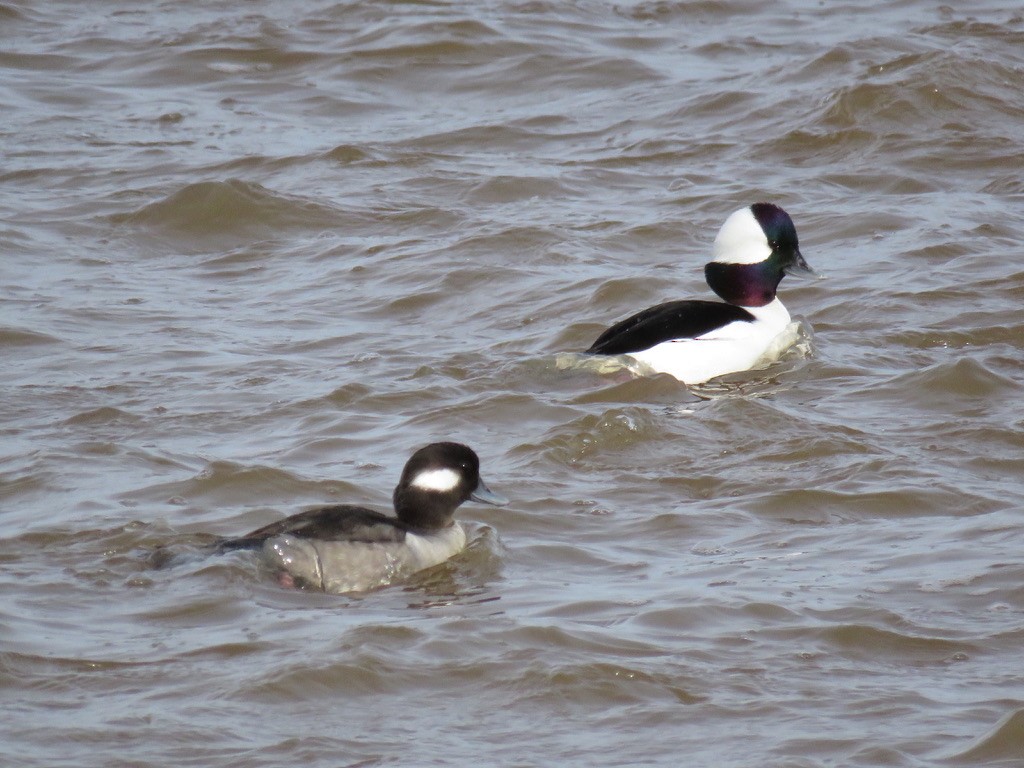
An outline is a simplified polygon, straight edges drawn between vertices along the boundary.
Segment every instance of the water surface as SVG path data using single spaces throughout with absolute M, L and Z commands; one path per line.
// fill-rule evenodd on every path
M 967 10 L 912 0 L 869 8 L 812 2 L 492 3 L 125 3 L 0 3 L 0 433 L 0 669 L 4 756 L 18 766 L 539 765 L 1020 766 L 1024 753 L 1021 509 L 1024 189 L 1020 160 L 1024 134 L 1024 15 L 1011 4 L 976 2 Z M 280 589 L 245 557 L 199 558 L 159 571 L 147 561 L 153 548 L 246 531 L 313 504 L 347 501 L 383 508 L 411 450 L 435 439 L 459 439 L 478 450 L 489 485 L 514 500 L 509 508 L 462 507 L 472 544 L 462 556 L 405 584 L 349 598 Z M 760 199 L 779 203 L 793 215 L 807 259 L 826 279 L 783 282 L 781 298 L 807 328 L 805 341 L 772 367 L 689 388 L 664 376 L 637 380 L 559 370 L 558 354 L 586 348 L 607 324 L 664 299 L 711 296 L 701 276 L 717 228 L 731 211 Z

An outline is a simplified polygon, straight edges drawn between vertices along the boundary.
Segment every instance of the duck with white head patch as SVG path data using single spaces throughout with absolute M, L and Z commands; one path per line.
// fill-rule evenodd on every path
M 707 284 L 726 303 L 702 300 L 672 301 L 646 309 L 608 328 L 586 352 L 592 355 L 628 355 L 653 372 L 668 373 L 686 384 L 697 384 L 728 373 L 747 370 L 775 358 L 795 341 L 790 315 L 775 293 L 785 274 L 815 274 L 800 253 L 796 230 L 789 215 L 775 204 L 759 202 L 733 213 L 726 220 L 714 241 L 714 259 L 704 267 Z
M 478 456 L 470 447 L 454 442 L 437 442 L 417 450 L 407 462 L 393 494 L 395 517 L 361 507 L 346 505 L 326 507 L 301 512 L 237 538 L 224 539 L 217 544 L 219 551 L 259 550 L 284 586 L 306 587 L 336 593 L 363 591 L 392 583 L 415 572 L 442 563 L 466 547 L 466 533 L 453 517 L 456 507 L 469 500 L 500 506 L 509 502 L 491 491 L 480 477 Z

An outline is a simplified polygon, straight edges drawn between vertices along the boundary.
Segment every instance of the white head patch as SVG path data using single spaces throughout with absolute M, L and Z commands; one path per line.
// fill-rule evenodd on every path
M 749 207 L 731 213 L 722 226 L 715 240 L 713 250 L 714 261 L 729 264 L 751 264 L 763 261 L 770 256 L 771 250 L 760 224 Z
M 453 469 L 443 468 L 426 470 L 419 473 L 413 478 L 411 485 L 422 490 L 441 492 L 447 492 L 456 488 L 461 480 L 461 475 Z

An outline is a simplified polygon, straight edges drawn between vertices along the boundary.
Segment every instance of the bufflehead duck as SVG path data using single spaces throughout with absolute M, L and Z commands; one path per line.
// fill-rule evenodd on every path
M 698 384 L 727 373 L 748 370 L 764 360 L 775 358 L 795 340 L 795 333 L 788 331 L 791 321 L 789 313 L 776 296 L 777 287 L 785 274 L 815 274 L 800 253 L 796 231 L 789 214 L 774 204 L 759 202 L 730 214 L 714 240 L 713 261 L 704 266 L 707 284 L 725 303 L 702 300 L 672 301 L 649 308 L 609 327 L 586 352 L 599 355 L 628 355 L 655 372 L 667 373 L 688 384 Z
M 219 551 L 259 549 L 267 563 L 275 570 L 281 585 L 313 588 L 332 593 L 362 591 L 383 586 L 415 572 L 442 563 L 466 547 L 466 531 L 452 518 L 456 508 L 468 499 L 499 506 L 509 501 L 491 491 L 480 477 L 478 455 L 466 445 L 450 442 L 437 442 L 418 449 L 407 462 L 392 497 L 397 518 L 358 506 L 342 505 L 304 511 L 237 538 L 224 539 L 217 544 Z

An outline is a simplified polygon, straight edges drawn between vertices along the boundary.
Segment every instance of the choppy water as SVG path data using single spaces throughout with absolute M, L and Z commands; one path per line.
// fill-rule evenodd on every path
M 0 737 L 6 762 L 22 766 L 536 765 L 855 766 L 1024 765 L 1024 565 L 1022 561 L 1024 278 L 1024 14 L 1013 4 L 754 2 L 670 3 L 0 3 L 0 432 Z M 243 558 L 204 560 L 162 571 L 146 566 L 150 549 L 206 533 L 237 534 L 312 504 L 345 500 L 387 508 L 391 489 L 410 450 L 433 439 L 459 439 L 478 449 L 490 487 L 514 499 L 509 509 L 463 507 L 473 544 L 463 556 L 402 586 L 350 598 L 282 590 Z M 731 210 L 765 198 L 793 214 L 807 259 L 827 280 L 782 283 L 782 300 L 813 329 L 804 346 L 764 372 L 734 375 L 694 392 L 666 377 L 632 381 L 559 371 L 557 353 L 585 348 L 610 322 L 663 299 L 709 295 L 701 276 L 716 229 Z

